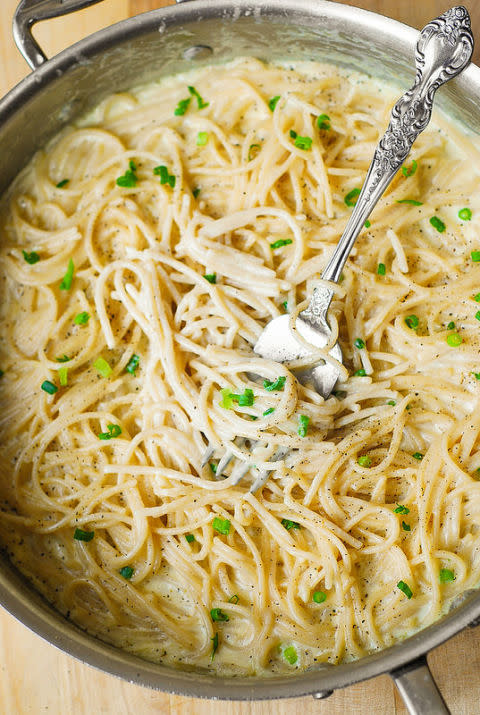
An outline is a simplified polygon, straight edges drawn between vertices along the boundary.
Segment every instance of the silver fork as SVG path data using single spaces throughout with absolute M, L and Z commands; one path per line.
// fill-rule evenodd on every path
M 354 243 L 366 220 L 408 155 L 414 142 L 430 121 L 435 93 L 438 88 L 464 70 L 470 62 L 473 50 L 473 39 L 468 11 L 463 7 L 459 6 L 450 9 L 426 25 L 420 33 L 415 52 L 416 74 L 414 85 L 397 102 L 393 108 L 387 130 L 378 143 L 362 189 L 343 233 L 321 277 L 325 281 L 337 283 Z M 307 308 L 300 312 L 295 322 L 294 331 L 290 328 L 288 315 L 279 316 L 267 323 L 253 350 L 263 358 L 283 363 L 302 360 L 308 363 L 308 357 L 328 343 L 332 334 L 326 317 L 334 294 L 333 288 L 321 285 L 314 289 Z M 336 342 L 329 352 L 334 360 L 296 369 L 296 377 L 303 383 L 311 382 L 318 393 L 327 399 L 334 388 L 340 374 L 338 364 L 342 362 L 342 351 Z M 217 466 L 215 478 L 219 479 L 234 456 L 231 451 L 226 451 Z M 238 483 L 252 467 L 249 461 L 235 467 L 233 483 Z M 263 470 L 250 489 L 253 493 L 265 483 L 271 470 Z M 203 455 L 202 466 L 206 464 L 215 452 L 211 444 Z M 288 450 L 281 448 L 273 456 L 273 461 L 283 459 Z M 312 349 L 296 338 L 296 331 Z

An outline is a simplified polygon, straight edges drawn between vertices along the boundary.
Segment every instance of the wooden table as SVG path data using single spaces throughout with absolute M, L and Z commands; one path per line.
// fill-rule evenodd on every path
M 407 712 L 388 675 L 334 693 L 328 700 L 317 702 L 309 698 L 248 704 L 196 700 L 154 692 L 101 673 L 76 661 L 43 641 L 0 609 L 0 712 L 4 715 L 36 715 L 43 713 L 70 715 L 129 715 L 135 713 L 139 715 L 228 715 L 265 715 L 272 713 L 280 715 L 399 715 Z M 478 715 L 480 711 L 480 629 L 465 631 L 433 652 L 429 659 L 432 671 L 454 715 Z M 34 32 L 49 57 L 89 33 L 129 16 L 168 4 L 170 0 L 105 0 L 100 4 L 67 17 L 45 23 Z M 447 0 L 352 0 L 349 4 L 377 11 L 419 28 L 454 3 Z M 9 26 L 18 0 L 2 0 L 0 22 L 0 96 L 27 74 L 28 68 L 14 46 Z M 480 40 L 480 4 L 478 0 L 464 0 L 473 18 L 473 25 Z M 476 54 L 476 63 L 480 61 L 480 42 Z

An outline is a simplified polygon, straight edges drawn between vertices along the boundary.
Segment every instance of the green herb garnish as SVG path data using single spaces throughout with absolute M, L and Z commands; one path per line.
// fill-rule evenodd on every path
M 364 224 L 364 227 L 367 228 L 367 229 L 371 227 L 371 222 L 367 219 Z
M 423 454 L 419 452 L 416 452 L 412 454 L 412 457 L 417 460 L 420 461 L 422 460 L 424 456 Z
M 303 438 L 306 437 L 309 424 L 311 418 L 305 415 L 299 415 L 299 420 L 298 435 Z
M 63 367 L 58 370 L 59 381 L 61 386 L 63 387 L 67 386 L 68 382 L 68 369 L 67 367 Z
M 404 531 L 410 532 L 411 530 L 411 529 L 410 525 L 406 523 L 406 522 L 402 520 L 402 527 Z
M 195 540 L 195 538 L 193 534 L 189 533 L 187 534 L 185 534 L 185 538 L 188 543 L 193 543 Z
M 121 187 L 128 188 L 134 188 L 137 184 L 138 178 L 136 172 L 137 168 L 135 163 L 132 159 L 129 162 L 129 167 L 124 174 L 116 179 L 116 184 Z
M 133 567 L 129 566 L 123 566 L 119 571 L 120 575 L 125 579 L 128 580 L 132 578 L 134 571 Z
M 83 311 L 77 314 L 74 319 L 74 323 L 77 325 L 84 325 L 88 323 L 90 316 L 88 312 Z
M 214 637 L 211 640 L 213 645 L 212 647 L 211 658 L 212 662 L 215 656 L 219 643 L 218 633 L 215 633 Z
M 450 321 L 447 326 L 447 329 L 452 330 L 455 328 L 455 322 L 451 321 Z
M 117 424 L 107 424 L 107 430 L 109 431 L 98 434 L 98 438 L 101 440 L 109 440 L 118 437 L 122 432 L 121 427 Z
M 263 387 L 268 391 L 279 391 L 283 390 L 286 380 L 286 376 L 280 376 L 273 381 L 266 379 L 263 382 Z
M 58 390 L 58 388 L 55 384 L 48 380 L 45 380 L 41 385 L 41 389 L 47 393 L 51 395 L 55 394 Z
M 212 524 L 213 529 L 219 533 L 226 535 L 228 535 L 230 530 L 231 522 L 227 519 L 223 519 L 219 517 L 214 517 Z
M 330 121 L 330 117 L 326 114 L 323 114 L 319 115 L 316 121 L 317 121 L 317 125 L 320 130 L 327 130 L 327 131 L 331 129 Z
M 363 368 L 361 368 L 355 372 L 354 375 L 355 376 L 366 376 L 366 370 Z
M 208 142 L 209 136 L 208 132 L 198 132 L 197 136 L 196 145 L 199 146 L 205 146 Z
M 393 511 L 398 514 L 402 514 L 406 515 L 409 514 L 410 510 L 409 508 L 403 505 L 397 505 L 397 506 Z
M 296 135 L 294 138 L 294 146 L 299 149 L 306 151 L 310 150 L 313 142 L 313 139 L 309 137 Z
M 283 656 L 286 661 L 291 665 L 293 665 L 297 662 L 298 658 L 298 655 L 296 650 L 294 646 L 290 646 L 283 650 Z
M 66 178 L 62 180 L 56 184 L 56 188 L 63 188 L 68 184 L 70 180 Z
M 190 104 L 191 98 L 190 96 L 189 98 L 183 99 L 179 101 L 175 110 L 174 111 L 174 115 L 179 116 L 183 116 L 186 112 Z
M 396 406 L 396 402 L 395 400 L 391 400 L 387 402 L 387 405 L 392 406 Z
M 267 416 L 275 412 L 275 408 L 271 407 L 269 408 L 263 412 L 263 416 Z
M 207 107 L 209 106 L 209 102 L 205 102 L 201 96 L 196 89 L 192 86 L 188 86 L 188 90 L 192 97 L 194 97 L 197 99 L 197 103 L 198 109 L 202 109 Z
M 472 251 L 471 254 L 471 258 L 473 262 L 480 262 L 480 251 Z
M 64 354 L 65 355 L 61 356 L 55 358 L 57 362 L 62 363 L 63 363 L 67 362 L 71 360 L 71 358 Z
M 397 587 L 405 594 L 408 599 L 412 599 L 413 593 L 408 584 L 401 580 L 397 583 Z
M 203 277 L 211 284 L 216 284 L 216 279 L 217 277 L 216 273 L 211 273 L 213 274 L 204 274 Z
M 358 197 L 360 193 L 360 189 L 356 188 L 354 188 L 345 196 L 344 201 L 347 206 L 352 207 L 356 205 Z
M 449 346 L 453 347 L 457 347 L 461 345 L 463 341 L 463 338 L 457 333 L 451 333 L 446 337 L 446 341 Z
M 72 282 L 74 273 L 74 264 L 72 259 L 70 257 L 68 265 L 67 270 L 59 286 L 60 290 L 70 290 Z
M 315 591 L 313 594 L 312 598 L 315 603 L 320 604 L 324 602 L 327 598 L 327 594 L 325 592 L 321 591 Z
M 372 460 L 370 456 L 366 455 L 361 456 L 357 458 L 357 463 L 362 467 L 367 468 L 371 467 L 372 463 Z
M 248 160 L 249 162 L 253 160 L 258 154 L 261 149 L 261 145 L 259 144 L 255 144 L 255 143 L 250 145 L 248 153 Z
M 170 174 L 167 167 L 163 165 L 154 168 L 153 171 L 154 175 L 160 176 L 160 184 L 162 185 L 169 184 L 174 189 L 176 182 L 176 177 Z
M 34 251 L 30 252 L 31 253 L 24 251 L 26 250 L 22 250 L 22 252 L 24 259 L 28 264 L 32 265 L 36 263 L 40 260 L 40 258 L 39 254 Z
M 472 217 L 472 211 L 468 208 L 462 208 L 458 213 L 458 217 L 463 221 L 470 221 Z
M 210 469 L 214 475 L 215 474 L 217 473 L 217 464 L 210 462 L 209 465 Z
M 108 362 L 101 357 L 98 357 L 93 364 L 93 365 L 102 377 L 107 378 L 111 375 L 113 371 Z
M 359 349 L 364 349 L 365 347 L 365 343 L 363 339 L 359 338 L 356 338 L 354 342 L 354 346 Z
M 301 528 L 300 524 L 294 521 L 285 518 L 281 520 L 281 525 L 288 531 L 292 529 L 296 530 Z
M 269 110 L 270 109 L 273 113 L 275 109 L 277 104 L 281 97 L 282 96 L 278 95 L 273 97 L 268 101 Z
M 382 276 L 386 275 L 386 268 L 385 264 L 381 263 L 379 263 L 377 269 L 377 274 Z
M 195 199 L 198 198 L 199 194 L 201 190 L 198 186 L 197 188 L 196 188 L 192 190 L 192 194 Z
M 126 371 L 134 376 L 135 376 L 137 370 L 139 366 L 140 358 L 137 354 L 133 354 L 130 359 L 125 368 Z
M 403 199 L 401 200 L 396 200 L 397 203 L 402 204 L 406 204 L 416 206 L 420 206 L 424 203 L 413 199 Z
M 402 173 L 405 177 L 409 177 L 415 174 L 418 165 L 416 160 L 412 160 L 412 163 L 410 167 L 402 166 Z
M 440 569 L 439 574 L 439 579 L 440 583 L 444 583 L 454 581 L 455 579 L 455 575 L 453 571 L 449 569 Z
M 77 540 L 87 542 L 91 541 L 94 537 L 94 531 L 86 531 L 80 528 L 76 528 L 73 535 L 73 538 Z
M 293 239 L 278 239 L 278 240 L 272 243 L 270 243 L 270 248 L 273 250 L 280 248 L 284 246 L 289 245 L 293 243 Z
M 229 621 L 229 616 L 223 612 L 221 608 L 214 608 L 210 610 L 210 614 L 213 622 L 225 622 Z
M 228 603 L 238 604 L 239 600 L 239 596 L 235 594 L 228 599 Z
M 430 224 L 440 233 L 443 233 L 446 229 L 445 223 L 438 217 L 434 216 L 429 219 Z
M 405 317 L 404 321 L 408 328 L 415 331 L 418 329 L 419 325 L 419 317 L 413 314 L 406 317 Z

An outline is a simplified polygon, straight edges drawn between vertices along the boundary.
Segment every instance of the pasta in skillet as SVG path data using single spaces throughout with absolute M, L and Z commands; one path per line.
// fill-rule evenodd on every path
M 390 90 L 365 77 L 320 64 L 267 65 L 248 57 L 222 67 L 208 67 L 107 98 L 94 112 L 66 129 L 32 160 L 3 198 L 0 221 L 2 294 L 0 331 L 1 541 L 14 562 L 57 609 L 89 632 L 152 661 L 207 668 L 222 674 L 259 675 L 354 659 L 389 645 L 438 619 L 464 590 L 477 587 L 480 575 L 480 389 L 479 152 L 472 139 L 437 116 L 437 124 L 420 136 L 409 160 L 369 219 L 347 265 L 330 310 L 333 344 L 338 334 L 345 365 L 333 396 L 325 401 L 310 387 L 301 385 L 286 366 L 257 357 L 252 349 L 266 322 L 287 310 L 294 318 L 314 288 L 354 204 L 394 97 Z M 220 456 L 229 448 L 236 456 L 223 475 L 215 474 Z M 266 469 L 270 475 L 261 489 L 249 491 Z M 200 466 L 208 442 L 216 448 L 208 463 Z M 251 467 L 238 484 L 234 475 L 243 462 Z

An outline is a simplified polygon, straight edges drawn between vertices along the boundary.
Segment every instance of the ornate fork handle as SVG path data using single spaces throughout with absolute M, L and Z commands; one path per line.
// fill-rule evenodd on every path
M 462 5 L 450 9 L 426 25 L 420 34 L 415 53 L 416 71 L 415 84 L 397 102 L 393 108 L 388 128 L 378 144 L 359 197 L 341 238 L 322 275 L 322 279 L 337 282 L 355 241 L 369 215 L 409 153 L 413 143 L 430 121 L 435 92 L 440 86 L 460 73 L 470 62 L 473 50 L 473 36 L 471 31 L 469 14 Z M 333 294 L 332 290 L 322 288 L 314 291 L 308 306 L 299 316 L 312 325 L 324 320 Z

